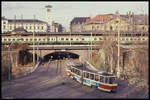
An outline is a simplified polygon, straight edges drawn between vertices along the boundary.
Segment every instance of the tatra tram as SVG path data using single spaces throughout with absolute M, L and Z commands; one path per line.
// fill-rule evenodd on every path
M 116 76 L 113 76 L 115 75 L 102 71 L 98 71 L 90 69 L 92 68 L 87 67 L 88 65 L 81 63 L 75 63 L 71 61 L 67 61 L 66 64 L 66 69 L 67 75 L 80 83 L 84 85 L 90 86 L 91 87 L 95 87 L 103 91 L 110 92 L 116 92 L 117 90 L 118 84 L 114 81 L 116 80 Z

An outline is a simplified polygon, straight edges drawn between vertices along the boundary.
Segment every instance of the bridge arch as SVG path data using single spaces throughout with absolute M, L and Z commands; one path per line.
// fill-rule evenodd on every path
M 43 60 L 47 60 L 46 61 L 50 59 L 52 60 L 61 59 L 68 58 L 79 59 L 79 57 L 80 55 L 72 52 L 66 51 L 54 51 L 50 53 L 45 55 L 43 58 Z

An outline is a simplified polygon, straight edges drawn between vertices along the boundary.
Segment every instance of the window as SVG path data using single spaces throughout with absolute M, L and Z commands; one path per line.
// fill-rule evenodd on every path
M 90 74 L 90 79 L 94 80 L 94 74 Z
M 94 26 L 92 26 L 92 30 L 94 30 Z
M 12 26 L 10 26 L 10 30 L 12 30 Z
M 110 26 L 110 30 L 112 30 L 112 26 Z
M 114 22 L 117 23 L 119 23 L 119 21 Z
M 28 39 L 25 40 L 28 41 Z
M 29 40 L 32 41 L 32 39 Z
M 89 73 L 86 72 L 86 78 L 89 78 Z
M 42 25 L 41 27 L 42 31 L 44 29 Z
M 11 41 L 11 39 L 8 39 L 8 41 Z
M 97 38 L 94 38 L 94 40 L 97 40 Z
M 61 38 L 61 40 L 64 40 L 64 38 Z
M 26 28 L 27 29 L 28 29 L 27 25 Z
M 111 84 L 115 83 L 114 80 L 115 82 L 115 77 L 111 77 L 109 83 Z
M 100 37 L 99 40 L 102 40 Z
M 84 40 L 84 38 L 81 39 Z
M 78 41 L 78 38 L 75 39 Z
M 68 40 L 68 38 L 65 39 Z
M 73 38 L 70 39 L 73 40 Z
M 38 25 L 38 29 L 41 29 L 39 27 Z
M 6 24 L 6 22 L 3 22 L 3 24 Z
M 107 26 L 106 28 L 106 24 L 104 27 L 104 30 L 106 30 Z
M 97 26 L 97 30 L 99 27 L 100 26 Z
M 3 28 L 6 29 L 6 26 L 4 24 Z
M 109 83 L 109 78 L 107 77 L 105 77 L 105 83 Z
M 95 75 L 95 81 L 99 81 L 99 79 L 98 75 Z
M 85 71 L 83 75 L 84 75 L 85 78 L 86 76 L 86 72 Z
M 30 26 L 30 29 L 32 29 L 32 26 Z
M 104 82 L 104 77 L 102 76 L 100 76 L 100 82 Z

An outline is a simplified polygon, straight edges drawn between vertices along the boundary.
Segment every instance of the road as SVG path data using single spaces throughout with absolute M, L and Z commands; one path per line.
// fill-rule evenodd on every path
M 52 61 L 51 63 L 47 63 L 44 65 L 40 65 L 34 72 L 29 75 L 16 79 L 9 81 L 2 82 L 2 98 L 12 99 L 15 98 L 125 98 L 129 95 L 127 94 L 132 94 L 128 91 L 134 86 L 127 86 L 127 83 L 126 83 L 122 81 L 119 82 L 118 92 L 116 93 L 109 93 L 101 91 L 97 89 L 82 85 L 68 77 L 65 72 L 65 60 L 62 60 L 58 61 Z M 139 96 L 131 96 L 134 98 L 138 97 Z M 141 93 L 139 97 L 141 97 L 142 94 Z

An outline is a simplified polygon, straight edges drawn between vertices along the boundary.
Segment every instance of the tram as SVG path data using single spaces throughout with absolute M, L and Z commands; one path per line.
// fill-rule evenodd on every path
M 98 71 L 92 70 L 86 67 L 87 65 L 80 63 L 76 63 L 69 61 L 67 61 L 66 64 L 66 69 L 67 75 L 80 83 L 84 85 L 90 86 L 91 87 L 95 87 L 103 91 L 110 92 L 116 92 L 117 90 L 118 84 L 114 81 L 116 80 L 116 76 L 115 76 L 112 74 L 102 71 Z

